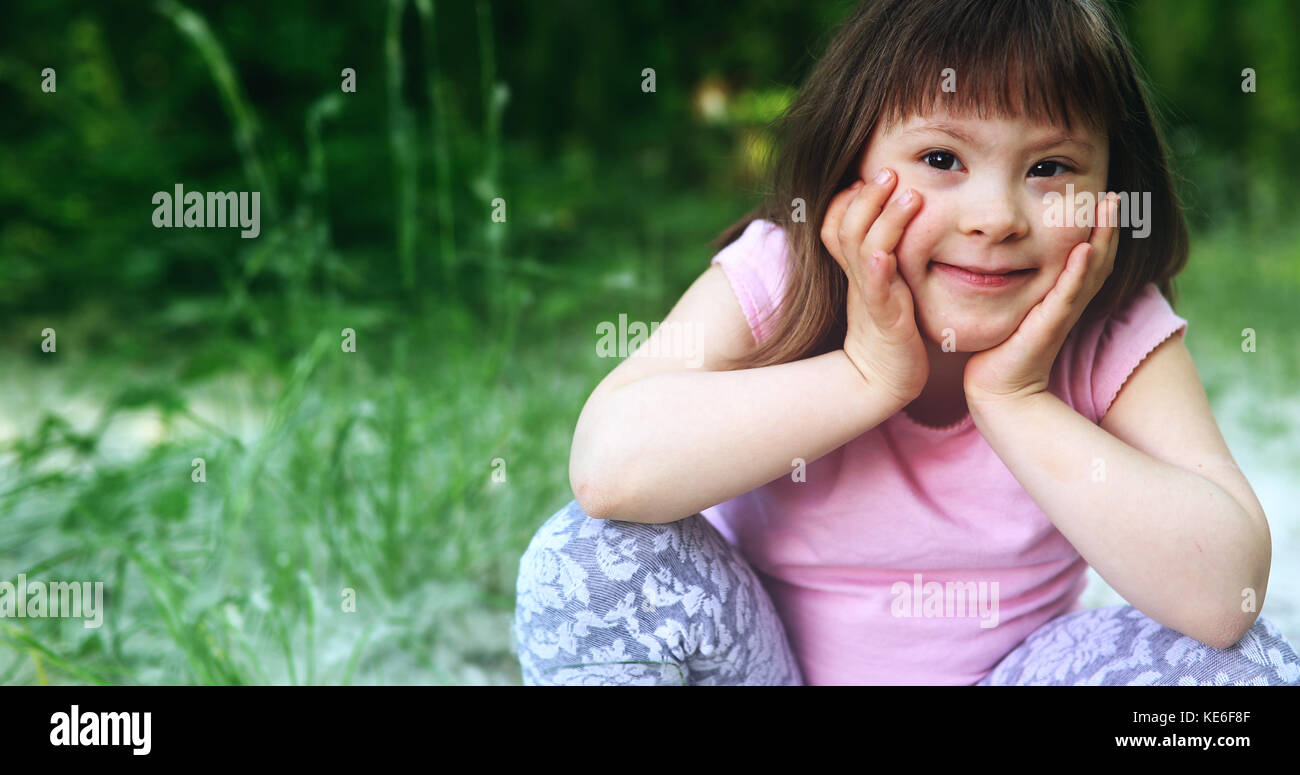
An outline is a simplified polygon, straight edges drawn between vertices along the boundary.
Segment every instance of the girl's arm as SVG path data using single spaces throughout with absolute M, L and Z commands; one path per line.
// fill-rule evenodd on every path
M 1159 623 L 1222 650 L 1237 642 L 1253 626 L 1264 600 L 1271 561 L 1271 536 L 1264 511 L 1223 440 L 1194 364 L 1181 337 L 1174 335 L 1148 355 L 1126 382 L 1098 427 L 1049 392 L 1001 402 L 969 403 L 977 427 L 1014 476 L 1078 552 L 1126 601 Z
M 790 473 L 796 457 L 809 463 L 859 436 L 903 408 L 897 397 L 868 383 L 842 349 L 799 361 L 760 368 L 731 371 L 718 371 L 725 359 L 740 357 L 757 347 L 741 307 L 720 266 L 712 266 L 689 288 L 653 336 L 633 355 L 617 366 L 592 393 L 578 420 L 571 451 L 570 482 L 580 506 L 591 517 L 660 524 L 682 519 Z M 673 338 L 694 345 L 666 356 L 650 356 Z

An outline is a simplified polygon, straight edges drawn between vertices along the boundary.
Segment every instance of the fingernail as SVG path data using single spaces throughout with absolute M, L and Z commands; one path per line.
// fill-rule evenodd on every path
M 902 195 L 898 201 L 900 206 L 907 206 L 911 204 L 915 198 L 915 193 L 911 188 L 907 192 Z
M 864 181 L 858 178 L 850 187 L 850 191 L 856 191 L 864 185 Z
M 883 185 L 889 181 L 891 176 L 890 170 L 886 168 L 882 168 L 877 174 L 874 179 L 876 183 Z

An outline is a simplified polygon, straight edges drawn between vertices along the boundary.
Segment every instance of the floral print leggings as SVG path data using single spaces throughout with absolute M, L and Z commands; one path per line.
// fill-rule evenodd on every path
M 661 525 L 592 519 L 573 501 L 549 518 L 535 534 L 520 563 L 512 637 L 526 685 L 802 685 L 802 677 L 776 610 L 750 565 L 730 543 L 700 515 Z M 1155 622 L 1131 606 L 1124 605 L 1080 611 L 1048 621 L 1006 656 L 978 685 L 1300 685 L 1300 656 L 1273 623 L 1260 616 L 1239 643 L 1220 651 Z

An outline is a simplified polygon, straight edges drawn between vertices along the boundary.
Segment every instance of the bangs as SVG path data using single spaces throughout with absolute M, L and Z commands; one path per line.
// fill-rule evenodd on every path
M 1070 0 L 958 0 L 948 3 L 930 3 L 893 21 L 889 44 L 894 54 L 884 58 L 881 118 L 888 126 L 944 108 L 958 116 L 1019 117 L 1072 129 L 1077 124 L 1109 133 L 1111 121 L 1123 103 L 1114 86 L 1121 81 L 1106 53 L 1113 48 L 1102 19 L 1093 17 L 1087 9 Z

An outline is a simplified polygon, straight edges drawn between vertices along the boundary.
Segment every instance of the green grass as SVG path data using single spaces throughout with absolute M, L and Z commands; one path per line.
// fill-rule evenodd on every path
M 358 353 L 342 353 L 335 325 L 303 345 L 283 378 L 266 374 L 243 407 L 205 397 L 206 382 L 168 389 L 185 357 L 161 359 L 174 367 L 143 374 L 112 362 L 81 363 L 59 351 L 44 384 L 86 385 L 79 393 L 46 393 L 43 419 L 10 444 L 0 478 L 0 510 L 7 515 L 0 558 L 9 581 L 25 571 L 30 579 L 104 581 L 105 626 L 93 631 L 72 620 L 8 619 L 0 639 L 10 664 L 0 661 L 0 676 L 10 683 L 50 682 L 141 683 L 449 683 L 515 680 L 507 638 L 518 558 L 535 528 L 567 499 L 567 456 L 571 427 L 586 393 L 605 367 L 588 347 L 559 339 L 539 340 L 501 360 L 485 354 L 480 335 L 452 318 L 431 318 L 391 336 L 359 328 Z M 116 421 L 143 413 L 162 418 L 168 429 L 162 441 L 132 456 L 105 452 L 107 441 L 131 428 Z M 204 411 L 242 408 L 262 421 L 249 439 L 193 421 Z M 123 408 L 81 429 L 58 414 L 69 401 L 94 404 L 116 393 Z M 207 482 L 191 482 L 191 459 L 205 459 Z M 342 612 L 343 589 L 355 589 L 356 613 Z M 492 482 L 493 459 L 505 460 L 506 481 Z M 348 320 L 347 309 L 321 309 L 321 317 Z
M 0 579 L 103 581 L 106 623 L 96 631 L 70 619 L 11 619 L 0 622 L 0 683 L 145 684 L 518 683 L 518 665 L 508 643 L 518 561 L 537 527 L 570 499 L 566 465 L 573 427 L 587 394 L 615 363 L 596 357 L 596 324 L 625 312 L 637 319 L 660 320 L 678 293 L 708 265 L 707 239 L 738 210 L 737 202 L 709 192 L 677 192 L 636 182 L 602 189 L 600 204 L 623 218 L 594 218 L 591 229 L 549 227 L 538 220 L 590 217 L 576 204 L 541 194 L 565 189 L 568 173 L 537 168 L 519 186 L 524 201 L 547 202 L 520 230 L 546 239 L 545 250 L 516 249 L 500 290 L 511 314 L 496 320 L 467 303 L 398 305 L 341 300 L 303 288 L 288 273 L 286 294 L 250 293 L 245 275 L 229 277 L 227 298 L 179 298 L 131 318 L 107 303 L 82 306 L 73 316 L 18 321 L 2 346 L 15 367 L 0 375 L 0 388 L 9 399 L 0 415 Z M 296 227 L 264 232 L 266 264 L 334 261 Z M 36 333 L 48 325 L 58 332 L 58 352 L 41 353 Z M 191 482 L 192 459 L 204 458 L 207 482 Z M 356 353 L 343 352 L 341 330 L 356 329 Z M 343 589 L 355 590 L 356 612 L 343 612 Z M 506 481 L 491 481 L 496 458 L 505 460 Z M 654 233 L 639 222 L 652 212 L 659 222 Z
M 1295 341 L 1296 302 L 1300 297 L 1300 236 L 1293 225 L 1263 232 L 1229 228 L 1192 237 L 1192 252 L 1186 269 L 1175 281 L 1181 297 L 1176 311 L 1189 322 L 1187 344 L 1196 361 L 1212 401 L 1234 385 L 1246 383 L 1263 392 L 1289 393 L 1300 378 L 1300 350 Z M 1243 329 L 1255 329 L 1255 352 L 1243 351 Z

